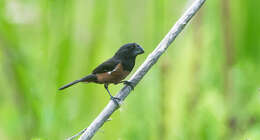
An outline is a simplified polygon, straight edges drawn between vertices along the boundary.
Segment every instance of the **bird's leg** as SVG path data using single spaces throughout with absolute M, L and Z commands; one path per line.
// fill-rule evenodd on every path
M 106 84 L 108 83 L 104 84 L 104 86 L 107 91 L 109 95 L 111 100 L 112 100 L 118 105 L 119 105 L 117 101 L 118 99 L 120 101 L 122 99 L 112 96 L 108 88 L 108 84 Z
M 130 86 L 132 90 L 134 90 L 134 86 L 133 82 L 127 81 L 122 81 L 117 84 L 122 83 L 125 85 Z

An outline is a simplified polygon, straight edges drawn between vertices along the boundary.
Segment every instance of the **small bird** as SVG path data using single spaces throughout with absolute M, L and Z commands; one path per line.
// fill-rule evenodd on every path
M 133 89 L 133 86 L 131 82 L 127 81 L 121 81 L 126 78 L 132 70 L 135 64 L 136 56 L 144 53 L 144 49 L 139 45 L 136 43 L 129 43 L 120 47 L 118 51 L 114 54 L 114 56 L 101 64 L 94 69 L 91 74 L 88 75 L 78 80 L 76 80 L 58 89 L 62 90 L 80 82 L 89 83 L 91 82 L 99 84 L 104 84 L 104 86 L 108 93 L 111 99 L 117 103 L 116 99 L 120 100 L 120 99 L 113 96 L 111 94 L 108 88 L 108 85 L 113 83 L 114 84 L 124 83 L 125 84 L 129 86 Z

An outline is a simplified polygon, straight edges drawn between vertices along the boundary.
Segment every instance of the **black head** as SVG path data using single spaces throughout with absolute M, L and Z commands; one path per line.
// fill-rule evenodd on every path
M 136 43 L 129 43 L 127 44 L 126 44 L 120 47 L 118 51 L 116 52 L 115 56 L 121 58 L 135 58 L 136 56 L 144 53 L 144 49 L 139 45 Z

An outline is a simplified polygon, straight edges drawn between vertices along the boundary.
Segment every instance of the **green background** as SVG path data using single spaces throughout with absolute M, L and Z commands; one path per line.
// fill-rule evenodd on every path
M 45 140 L 64 139 L 73 135 L 89 125 L 109 101 L 109 97 L 102 85 L 90 84 L 79 84 L 64 91 L 57 90 L 60 86 L 89 74 L 93 68 L 113 55 L 120 46 L 126 43 L 135 42 L 142 45 L 146 53 L 138 57 L 133 73 L 166 34 L 192 1 L 173 0 L 54 0 L 0 0 L 0 140 L 21 140 Z M 192 20 L 167 51 L 144 77 L 119 110 L 112 115 L 112 121 L 107 122 L 95 135 L 94 140 L 260 140 L 260 134 L 260 72 L 260 16 L 259 12 L 260 0 L 207 0 L 201 10 Z M 110 86 L 111 91 L 114 95 L 121 89 L 123 85 Z

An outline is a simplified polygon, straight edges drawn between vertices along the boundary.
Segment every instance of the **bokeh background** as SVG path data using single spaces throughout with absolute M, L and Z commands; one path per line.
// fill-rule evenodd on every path
M 61 86 L 86 75 L 98 64 L 112 56 L 115 51 L 122 45 L 129 42 L 136 42 L 143 46 L 146 53 L 138 57 L 135 69 L 140 65 L 165 35 L 192 1 L 174 0 L 124 0 L 36 0 L 0 0 L 0 7 L 0 140 L 51 140 L 64 139 L 73 135 L 89 125 L 108 102 L 109 98 L 102 85 L 88 84 L 89 85 L 80 84 L 63 91 L 56 90 Z M 253 140 L 260 140 L 260 134 L 260 78 L 260 18 L 259 9 L 260 1 L 254 0 L 207 0 L 202 8 L 158 62 L 131 93 L 120 110 L 112 115 L 112 121 L 107 122 L 95 136 L 94 140 Z M 113 95 L 117 93 L 123 85 L 110 86 Z

